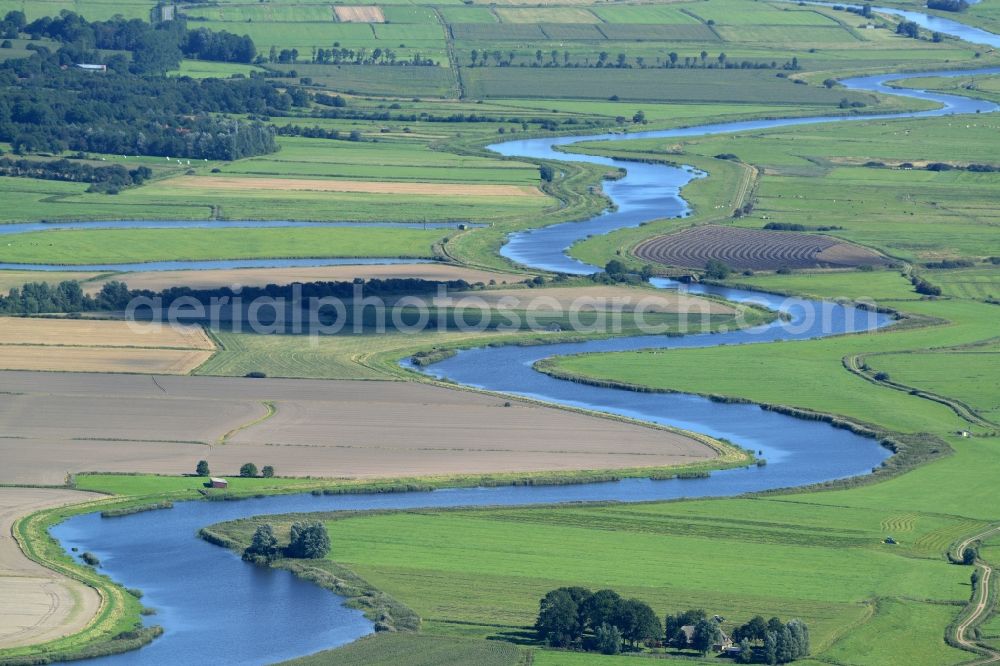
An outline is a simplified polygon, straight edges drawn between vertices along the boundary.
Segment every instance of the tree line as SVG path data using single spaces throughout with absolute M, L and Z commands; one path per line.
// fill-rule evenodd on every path
M 152 170 L 144 166 L 133 169 L 128 169 L 122 165 L 95 166 L 87 163 L 65 159 L 49 160 L 14 159 L 3 157 L 0 161 L 0 176 L 23 177 L 51 180 L 92 183 L 88 191 L 95 192 L 116 192 L 124 188 L 141 184 L 152 176 Z
M 173 287 L 159 291 L 129 289 L 126 283 L 119 281 L 109 281 L 93 296 L 86 294 L 79 283 L 73 280 L 62 281 L 55 285 L 44 282 L 31 282 L 10 289 L 6 296 L 0 295 L 0 314 L 29 315 L 47 313 L 78 313 L 90 311 L 120 311 L 126 309 L 133 299 L 141 297 L 158 300 L 165 308 L 182 298 L 208 306 L 214 298 L 242 299 L 245 304 L 259 297 L 278 299 L 340 298 L 344 300 L 360 296 L 386 297 L 390 296 L 432 294 L 440 287 L 453 291 L 467 291 L 473 286 L 465 280 L 433 281 L 416 278 L 388 278 L 350 281 L 295 283 L 287 285 L 269 285 L 262 287 L 245 287 L 237 293 L 232 288 L 194 289 L 187 287 Z
M 626 599 L 610 588 L 593 592 L 586 588 L 573 586 L 551 590 L 539 601 L 539 613 L 534 627 L 539 638 L 550 646 L 616 654 L 628 649 L 637 650 L 641 644 L 650 647 L 670 646 L 680 649 L 691 649 L 705 655 L 725 643 L 720 616 L 709 617 L 704 610 L 694 609 L 667 615 L 662 623 L 653 609 L 646 603 L 637 599 Z M 785 623 L 776 617 L 766 622 L 760 615 L 733 630 L 733 638 L 739 645 L 738 660 L 742 663 L 782 664 L 807 656 L 810 652 L 808 627 L 798 619 Z
M 535 52 L 533 60 L 522 60 L 516 64 L 520 67 L 551 68 L 578 68 L 647 69 L 651 68 L 674 69 L 773 69 L 796 70 L 800 69 L 796 58 L 781 64 L 775 61 L 730 60 L 724 52 L 712 57 L 704 50 L 697 55 L 681 57 L 677 52 L 669 52 L 666 57 L 656 56 L 654 62 L 649 62 L 645 56 L 630 57 L 625 53 L 618 53 L 612 61 L 610 52 L 600 51 L 592 63 L 590 56 L 584 56 L 582 62 L 568 51 L 552 50 L 546 54 L 540 49 Z M 519 55 L 516 51 L 485 50 L 471 49 L 469 57 L 470 67 L 512 67 Z
M 930 9 L 932 9 L 957 13 L 966 11 L 969 7 L 969 3 L 964 0 L 927 0 L 926 6 Z
M 330 119 L 349 119 L 408 122 L 453 123 L 508 123 L 521 126 L 526 131 L 531 123 L 552 132 L 561 125 L 575 126 L 601 125 L 599 121 L 592 122 L 572 117 L 564 118 L 558 121 L 546 117 L 501 116 L 473 113 L 456 113 L 445 115 L 432 114 L 427 112 L 394 113 L 392 111 L 403 108 L 397 103 L 390 104 L 386 109 L 366 110 L 347 108 L 337 103 L 331 104 L 331 100 L 342 99 L 339 95 L 320 93 L 315 96 L 315 102 L 328 108 L 313 110 L 312 115 L 319 118 Z
M 322 559 L 329 553 L 331 545 L 325 526 L 319 522 L 296 522 L 291 525 L 289 544 L 281 548 L 271 524 L 262 524 L 256 528 L 250 544 L 243 552 L 242 560 L 258 564 L 268 564 L 281 557 L 301 559 Z
M 333 47 L 329 49 L 313 47 L 309 61 L 314 64 L 341 64 L 364 65 L 397 66 L 440 66 L 439 62 L 416 53 L 406 58 L 400 58 L 394 50 L 377 47 L 370 51 L 365 46 L 356 50 L 340 46 L 340 42 L 334 42 Z M 300 52 L 295 48 L 278 50 L 272 45 L 266 60 L 262 57 L 259 61 L 277 64 L 295 64 L 299 63 Z
M 83 53 L 66 46 L 53 54 L 41 49 L 27 59 L 8 60 L 0 65 L 0 141 L 10 142 L 16 152 L 59 152 L 67 150 L 130 155 L 149 155 L 182 158 L 230 160 L 277 151 L 273 128 L 259 122 L 220 117 L 212 114 L 266 114 L 291 108 L 292 96 L 263 79 L 232 80 L 149 77 L 132 74 L 124 62 L 120 68 L 110 60 L 107 73 L 86 72 L 72 67 L 75 63 L 88 61 Z

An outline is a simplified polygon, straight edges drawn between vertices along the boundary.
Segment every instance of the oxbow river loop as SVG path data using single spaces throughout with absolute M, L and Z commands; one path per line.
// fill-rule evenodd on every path
M 741 291 L 703 287 L 699 289 L 739 302 L 755 301 L 786 313 L 788 318 L 750 330 L 675 338 L 624 338 L 540 347 L 510 347 L 467 350 L 426 370 L 431 374 L 474 386 L 686 428 L 729 439 L 762 453 L 769 463 L 766 467 L 720 471 L 705 479 L 654 481 L 637 479 L 579 486 L 472 488 L 408 494 L 327 496 L 293 495 L 234 502 L 183 502 L 172 509 L 103 520 L 96 514 L 78 516 L 52 529 L 65 547 L 94 552 L 101 560 L 103 571 L 122 584 L 144 590 L 144 603 L 159 610 L 154 620 L 165 628 L 165 634 L 143 650 L 90 661 L 99 664 L 192 664 L 221 653 L 230 664 L 267 664 L 344 644 L 373 631 L 371 625 L 359 612 L 344 608 L 337 597 L 286 572 L 248 566 L 232 553 L 196 539 L 195 532 L 207 524 L 253 515 L 307 511 L 523 504 L 599 500 L 632 501 L 727 495 L 804 484 L 865 473 L 889 455 L 873 441 L 819 422 L 803 421 L 748 405 L 714 403 L 696 396 L 644 394 L 581 385 L 552 379 L 531 369 L 534 360 L 558 354 L 655 348 L 661 349 L 802 339 L 849 332 L 875 334 L 890 321 L 887 316 L 856 308 Z M 595 269 L 565 256 L 565 249 L 582 238 L 654 219 L 688 213 L 679 188 L 701 173 L 688 169 L 569 154 L 556 148 L 583 141 L 692 136 L 814 123 L 993 112 L 996 104 L 942 94 L 890 89 L 889 81 L 918 76 L 960 76 L 970 71 L 879 75 L 843 81 L 850 88 L 887 92 L 937 101 L 943 108 L 919 113 L 739 122 L 663 131 L 507 142 L 491 147 L 503 155 L 592 162 L 626 168 L 626 178 L 606 183 L 605 190 L 617 208 L 585 222 L 556 225 L 515 235 L 503 250 L 506 256 L 532 267 L 583 275 Z M 1000 38 L 944 19 L 925 17 L 936 30 L 1000 47 Z M 914 20 L 921 14 L 884 9 Z M 656 287 L 679 288 L 674 282 L 658 281 Z

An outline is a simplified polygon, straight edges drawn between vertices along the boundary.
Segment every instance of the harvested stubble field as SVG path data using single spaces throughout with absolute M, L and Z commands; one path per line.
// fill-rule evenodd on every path
M 84 584 L 64 577 L 28 559 L 11 536 L 11 530 L 15 521 L 22 516 L 47 508 L 84 501 L 95 497 L 91 494 L 66 489 L 42 488 L 0 488 L 0 597 L 5 601 L 0 606 L 0 648 L 10 648 L 51 640 L 82 630 L 100 608 L 101 600 L 97 592 Z
M 0 368 L 11 370 L 64 371 L 81 372 L 141 372 L 163 374 L 186 374 L 206 361 L 216 349 L 215 345 L 201 327 L 172 327 L 146 328 L 145 333 L 123 321 L 19 318 L 5 318 L 0 321 Z
M 333 9 L 338 21 L 343 22 L 376 23 L 385 23 L 385 18 L 382 8 L 377 6 L 335 6 Z
M 487 271 L 440 263 L 377 265 L 362 265 L 216 270 L 154 271 L 113 275 L 103 279 L 87 283 L 82 287 L 89 293 L 96 293 L 108 281 L 117 280 L 125 282 L 131 289 L 147 289 L 157 291 L 176 286 L 184 286 L 196 289 L 209 289 L 236 285 L 247 286 L 264 286 L 270 284 L 289 284 L 295 282 L 350 281 L 356 278 L 368 280 L 373 279 L 412 278 L 434 281 L 464 280 L 470 283 L 488 283 L 492 280 L 499 284 L 521 282 L 529 276 Z
M 0 428 L 9 438 L 0 439 L 0 482 L 60 483 L 69 471 L 121 471 L 177 474 L 191 471 L 197 459 L 206 459 L 218 474 L 234 474 L 248 459 L 275 466 L 281 474 L 291 476 L 378 478 L 449 474 L 655 467 L 707 461 L 718 455 L 710 446 L 677 433 L 526 403 L 473 393 L 414 383 L 225 378 L 1 372 L 0 391 L 14 394 L 0 405 Z
M 177 187 L 201 190 L 206 187 L 216 190 L 239 191 L 293 191 L 336 192 L 449 196 L 509 196 L 513 197 L 536 196 L 545 196 L 537 187 L 495 184 L 395 182 L 359 181 L 316 179 L 214 177 L 182 176 L 171 180 L 170 184 Z
M 636 247 L 635 254 L 642 259 L 672 266 L 700 269 L 710 260 L 719 260 L 736 270 L 775 270 L 783 268 L 797 269 L 830 267 L 837 268 L 882 265 L 888 263 L 886 259 L 873 251 L 826 236 L 795 232 L 773 231 L 706 225 L 647 240 Z

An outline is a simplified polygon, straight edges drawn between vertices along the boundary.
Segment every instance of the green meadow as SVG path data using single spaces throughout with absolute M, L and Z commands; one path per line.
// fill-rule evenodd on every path
M 448 234 L 447 230 L 336 227 L 310 228 L 277 228 L 98 230 L 65 230 L 33 232 L 8 237 L 1 253 L 5 261 L 13 263 L 50 263 L 70 266 L 75 265 L 150 262 L 154 261 L 271 258 L 350 257 L 402 257 L 429 258 L 434 256 L 432 246 Z

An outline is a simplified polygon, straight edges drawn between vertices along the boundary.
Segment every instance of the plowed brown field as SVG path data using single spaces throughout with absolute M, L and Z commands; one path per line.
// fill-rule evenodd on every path
M 681 434 L 523 402 L 474 393 L 415 383 L 396 382 L 295 380 L 59 373 L 0 372 L 0 391 L 15 394 L 0 403 L 0 459 L 0 482 L 61 483 L 68 471 L 128 471 L 173 474 L 190 472 L 199 459 L 206 459 L 217 474 L 232 475 L 247 461 L 273 465 L 282 476 L 385 478 L 420 475 L 654 467 L 704 461 L 717 455 L 709 446 Z M 277 412 L 265 420 L 265 401 L 273 404 Z M 218 443 L 225 433 L 233 433 L 225 444 Z
M 807 268 L 844 268 L 865 265 L 883 265 L 888 263 L 887 259 L 874 251 L 827 236 L 797 232 L 760 230 L 710 225 L 705 225 L 650 239 L 636 246 L 635 253 L 640 259 L 683 268 L 703 269 L 709 260 L 718 260 L 737 270 L 776 270 L 782 268 L 802 269 Z

